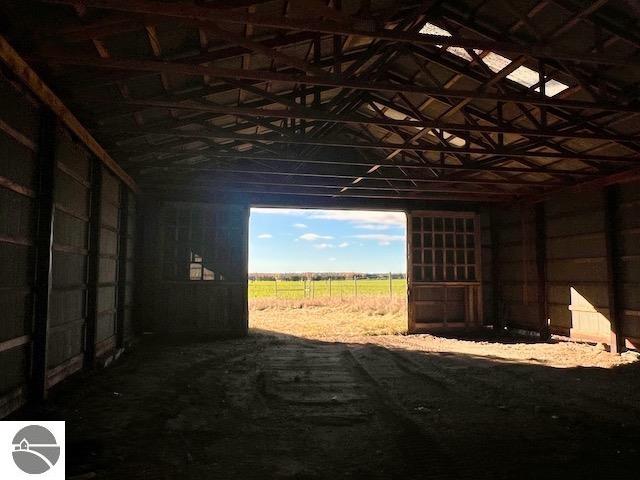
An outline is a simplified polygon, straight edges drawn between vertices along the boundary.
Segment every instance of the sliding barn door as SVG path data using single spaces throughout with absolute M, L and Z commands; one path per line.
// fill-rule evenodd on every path
M 408 270 L 409 332 L 420 332 L 444 328 L 469 327 L 482 324 L 482 315 L 479 217 L 472 212 L 415 211 L 408 214 Z

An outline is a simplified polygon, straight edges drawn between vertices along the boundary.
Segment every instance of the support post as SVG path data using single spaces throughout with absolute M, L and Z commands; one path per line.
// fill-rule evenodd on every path
M 617 225 L 616 216 L 618 201 L 618 190 L 616 186 L 610 186 L 604 190 L 605 212 L 605 240 L 607 271 L 607 280 L 609 311 L 609 317 L 611 333 L 610 348 L 612 353 L 622 353 L 625 349 L 625 340 L 622 329 L 619 307 L 620 294 L 618 281 L 620 274 L 618 266 L 619 253 L 616 238 Z
M 536 260 L 537 282 L 538 296 L 537 294 L 539 330 L 540 338 L 547 341 L 550 337 L 548 314 L 546 259 L 546 228 L 544 203 L 539 203 L 535 205 L 535 244 Z
M 53 230 L 55 211 L 55 205 L 54 200 L 56 168 L 55 154 L 56 118 L 51 110 L 45 109 L 41 114 L 38 147 L 38 163 L 39 175 L 36 238 L 34 322 L 33 326 L 31 366 L 31 384 L 30 395 L 35 400 L 42 400 L 46 398 L 48 386 L 47 382 L 48 334 L 50 319 L 50 301 L 52 282 L 52 262 Z
M 128 248 L 128 224 L 129 210 L 128 212 L 129 193 L 124 185 L 122 184 L 120 194 L 121 198 L 119 216 L 119 234 L 117 276 L 118 276 L 117 299 L 116 334 L 117 348 L 124 348 L 125 340 L 125 334 L 124 329 L 125 325 L 126 307 Z
M 92 160 L 91 167 L 90 217 L 89 234 L 89 250 L 87 280 L 87 316 L 85 332 L 85 347 L 84 364 L 85 368 L 93 368 L 95 360 L 95 351 L 98 309 L 98 301 L 99 257 L 100 253 L 99 249 L 101 225 L 101 200 L 102 178 L 102 168 L 99 162 Z
M 501 293 L 502 295 L 500 284 L 501 279 L 500 270 L 500 264 L 498 260 L 498 257 L 500 249 L 500 237 L 494 208 L 491 211 L 490 217 L 491 227 L 490 225 L 492 247 L 491 254 L 491 267 L 492 289 L 492 293 L 493 325 L 494 331 L 501 331 L 503 327 L 503 321 L 501 309 Z

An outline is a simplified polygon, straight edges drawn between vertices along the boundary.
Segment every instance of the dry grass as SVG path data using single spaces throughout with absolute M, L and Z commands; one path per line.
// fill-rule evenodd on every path
M 251 328 L 291 334 L 298 336 L 317 338 L 340 336 L 361 336 L 405 334 L 407 327 L 406 300 L 402 298 L 392 298 L 377 296 L 365 296 L 343 301 L 334 298 L 312 299 L 289 299 L 259 298 L 251 299 L 249 303 Z

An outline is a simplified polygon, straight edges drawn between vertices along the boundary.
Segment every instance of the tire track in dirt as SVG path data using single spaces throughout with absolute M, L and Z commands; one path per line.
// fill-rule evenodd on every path
M 439 444 L 436 433 L 415 420 L 405 406 L 389 393 L 389 387 L 378 378 L 381 371 L 387 370 L 386 375 L 390 374 L 388 363 L 385 369 L 379 365 L 375 372 L 367 365 L 367 361 L 358 354 L 358 348 L 349 347 L 344 349 L 344 356 L 352 363 L 354 370 L 361 380 L 368 385 L 371 398 L 378 414 L 388 423 L 401 427 L 402 431 L 397 440 L 400 444 L 401 449 L 407 458 L 407 462 L 413 469 L 412 474 L 417 478 L 451 479 L 474 478 L 468 471 L 466 475 L 459 468 L 459 463 L 451 457 Z M 370 350 L 365 345 L 359 349 Z M 378 352 L 372 352 L 375 357 Z M 391 375 L 397 375 L 396 371 Z

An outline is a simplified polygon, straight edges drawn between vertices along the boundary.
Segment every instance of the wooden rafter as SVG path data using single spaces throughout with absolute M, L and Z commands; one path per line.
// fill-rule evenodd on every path
M 238 11 L 224 10 L 194 5 L 165 3 L 143 0 L 43 0 L 49 3 L 76 5 L 145 15 L 162 16 L 200 22 L 243 24 L 287 30 L 303 30 L 327 34 L 365 37 L 399 43 L 409 43 L 423 45 L 438 45 L 486 50 L 502 53 L 607 65 L 640 66 L 640 61 L 615 55 L 595 54 L 588 54 L 578 51 L 570 51 L 562 48 L 537 45 L 521 45 L 513 43 L 490 41 L 452 36 L 424 35 L 413 33 L 392 31 L 382 28 L 365 28 L 358 26 L 362 21 L 355 19 L 345 19 L 345 23 L 306 19 L 295 19 L 254 14 Z
M 316 10 L 291 12 L 286 1 L 278 12 L 250 2 L 220 8 L 197 2 L 138 0 L 42 0 L 63 6 L 47 7 L 72 14 L 58 25 L 44 21 L 33 33 L 33 49 L 25 53 L 53 82 L 62 98 L 77 111 L 103 145 L 148 188 L 217 190 L 300 198 L 375 198 L 401 201 L 432 199 L 487 201 L 524 198 L 547 198 L 548 192 L 606 181 L 621 181 L 640 164 L 640 138 L 632 120 L 640 115 L 638 61 L 639 35 L 620 24 L 615 6 L 604 0 L 582 5 L 566 0 L 540 0 L 523 6 L 510 0 L 470 2 L 399 2 L 384 10 L 371 4 L 350 17 L 335 0 Z M 561 19 L 551 32 L 540 26 L 539 17 L 562 9 L 573 16 Z M 420 34 L 426 22 L 446 30 L 447 35 Z M 550 79 L 567 86 L 560 94 L 545 95 Z M 140 37 L 146 50 L 138 50 L 121 39 Z M 594 31 L 580 43 L 570 41 L 573 32 Z M 539 76 L 520 85 L 513 78 L 525 72 Z M 176 39 L 197 31 L 197 42 Z M 497 53 L 504 56 L 500 68 L 490 63 Z M 499 23 L 490 21 L 497 7 L 504 18 Z M 82 44 L 88 40 L 96 46 L 98 56 Z
M 420 94 L 432 97 L 457 98 L 465 100 L 481 100 L 520 103 L 532 105 L 582 110 L 604 110 L 636 113 L 640 112 L 640 107 L 633 105 L 627 105 L 612 103 L 557 99 L 553 97 L 543 97 L 539 95 L 510 94 L 504 95 L 473 90 L 439 89 L 416 85 L 341 79 L 329 76 L 294 75 L 263 70 L 249 70 L 225 68 L 176 62 L 164 62 L 151 60 L 131 59 L 100 58 L 78 55 L 62 55 L 52 54 L 45 57 L 31 57 L 35 61 L 44 61 L 51 64 L 85 66 L 116 70 L 168 73 L 201 77 L 205 75 L 223 79 L 248 80 L 267 82 L 279 82 L 291 84 L 300 84 L 389 93 Z

